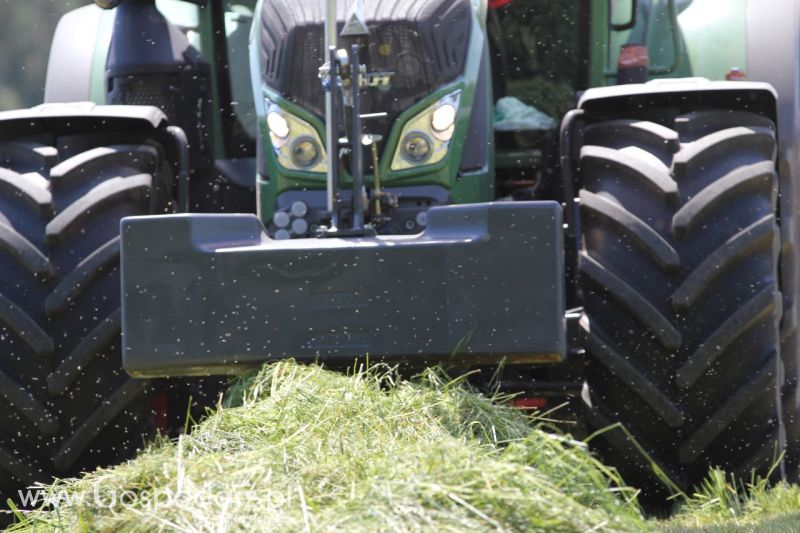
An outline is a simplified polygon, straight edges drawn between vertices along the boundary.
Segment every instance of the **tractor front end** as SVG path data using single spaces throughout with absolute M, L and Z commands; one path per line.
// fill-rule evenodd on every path
M 261 168 L 257 185 L 259 214 L 270 234 L 278 238 L 311 236 L 320 225 L 330 225 L 331 210 L 325 201 L 327 165 L 337 165 L 341 226 L 352 219 L 352 183 L 357 164 L 364 170 L 365 218 L 381 234 L 416 234 L 426 227 L 426 211 L 430 206 L 491 201 L 494 197 L 491 86 L 485 25 L 485 2 L 474 0 L 441 0 L 419 3 L 408 9 L 401 0 L 365 3 L 363 13 L 364 27 L 358 28 L 340 1 L 337 16 L 338 49 L 348 53 L 357 44 L 363 69 L 360 94 L 365 140 L 360 155 L 351 146 L 343 156 L 328 153 L 326 142 L 325 92 L 320 80 L 319 67 L 328 62 L 325 43 L 325 0 L 306 1 L 301 10 L 293 0 L 263 0 L 257 8 L 261 21 L 251 32 L 251 66 L 260 136 Z M 340 66 L 344 86 L 337 88 L 344 94 L 345 136 L 352 130 L 348 110 L 351 78 L 348 65 Z
M 566 355 L 564 241 L 561 205 L 556 201 L 493 203 L 491 91 L 485 30 L 485 3 L 471 0 L 432 0 L 409 9 L 398 1 L 355 5 L 349 13 L 321 0 L 299 4 L 285 0 L 262 0 L 251 35 L 250 59 L 259 130 L 258 216 L 186 214 L 127 218 L 122 223 L 123 358 L 126 370 L 137 377 L 225 373 L 270 360 L 287 358 L 347 365 L 357 358 L 402 362 L 419 367 L 447 360 L 467 367 L 500 362 L 542 364 L 562 362 Z

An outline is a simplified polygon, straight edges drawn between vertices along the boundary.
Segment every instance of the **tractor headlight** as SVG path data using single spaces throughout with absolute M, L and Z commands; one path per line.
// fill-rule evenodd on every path
M 436 108 L 432 115 L 431 122 L 431 127 L 433 135 L 438 139 L 442 141 L 449 141 L 452 136 L 454 130 L 457 113 L 456 107 L 451 103 L 444 103 Z
M 391 170 L 402 170 L 430 164 L 438 163 L 446 156 L 455 128 L 460 99 L 461 91 L 457 90 L 447 95 L 409 121 L 404 127 L 400 137 L 400 143 L 393 158 Z
M 432 149 L 432 143 L 429 137 L 422 132 L 414 131 L 405 136 L 401 142 L 401 155 L 409 162 L 413 164 L 423 164 L 430 158 Z
M 270 141 L 279 164 L 286 169 L 319 173 L 325 173 L 327 169 L 327 158 L 319 135 L 311 124 L 290 113 L 266 99 L 265 106 L 267 110 L 266 121 L 269 132 Z
M 296 166 L 305 169 L 309 169 L 314 167 L 319 162 L 320 156 L 322 150 L 319 144 L 311 137 L 304 136 L 297 139 L 292 143 L 291 152 L 291 157 Z
M 270 111 L 267 115 L 267 124 L 269 128 L 271 140 L 274 146 L 281 147 L 285 144 L 289 137 L 290 129 L 288 121 L 282 113 L 278 111 Z

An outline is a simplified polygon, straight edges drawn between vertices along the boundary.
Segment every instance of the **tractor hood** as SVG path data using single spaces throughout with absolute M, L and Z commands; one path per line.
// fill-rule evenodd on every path
M 366 37 L 339 37 L 339 47 L 347 49 L 354 43 L 362 44 L 361 61 L 367 65 L 367 71 L 382 83 L 389 77 L 389 84 L 378 90 L 365 91 L 363 95 L 363 109 L 365 113 L 387 112 L 388 116 L 383 125 L 374 128 L 385 134 L 398 115 L 439 87 L 454 80 L 464 72 L 470 36 L 472 11 L 470 0 L 430 0 L 423 2 L 409 2 L 405 0 L 384 0 L 366 3 L 364 14 L 369 32 Z M 264 0 L 260 18 L 259 43 L 264 83 L 277 93 L 320 117 L 324 116 L 324 95 L 318 76 L 318 69 L 325 61 L 324 30 L 325 0 Z M 339 32 L 343 28 L 347 13 L 345 2 L 338 2 Z

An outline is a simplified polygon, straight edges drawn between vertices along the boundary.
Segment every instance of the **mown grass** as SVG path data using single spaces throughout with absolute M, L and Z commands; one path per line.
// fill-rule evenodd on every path
M 13 531 L 254 531 L 738 531 L 792 531 L 800 518 L 800 491 L 782 484 L 769 490 L 764 482 L 754 482 L 748 493 L 717 471 L 699 493 L 686 500 L 681 511 L 669 521 L 646 521 L 635 502 L 635 490 L 625 487 L 615 470 L 602 465 L 581 443 L 488 397 L 476 393 L 432 370 L 413 382 L 397 380 L 396 374 L 382 366 L 345 375 L 291 362 L 272 364 L 235 384 L 220 407 L 190 433 L 174 441 L 161 440 L 148 446 L 135 460 L 43 488 L 56 504 L 20 514 Z
M 763 479 L 752 480 L 747 483 L 729 477 L 721 470 L 712 470 L 704 482 L 692 496 L 683 500 L 681 508 L 675 516 L 659 525 L 665 533 L 690 532 L 789 532 L 800 531 L 800 487 L 781 483 L 771 486 Z
M 62 501 L 53 509 L 29 513 L 14 529 L 43 531 L 64 530 L 145 531 L 163 530 L 392 531 L 417 530 L 440 531 L 502 530 L 548 531 L 639 530 L 645 526 L 630 489 L 622 488 L 616 472 L 597 461 L 580 441 L 532 426 L 521 413 L 501 406 L 431 371 L 414 383 L 397 381 L 394 372 L 378 367 L 349 376 L 288 362 L 271 365 L 233 387 L 221 409 L 176 442 L 157 442 L 128 463 L 55 484 L 47 489 Z

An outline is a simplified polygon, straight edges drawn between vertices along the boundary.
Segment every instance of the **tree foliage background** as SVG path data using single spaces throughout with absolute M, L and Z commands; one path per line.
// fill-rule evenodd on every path
M 84 0 L 0 0 L 0 111 L 37 105 L 43 100 L 46 69 L 53 32 L 61 15 L 88 2 Z

